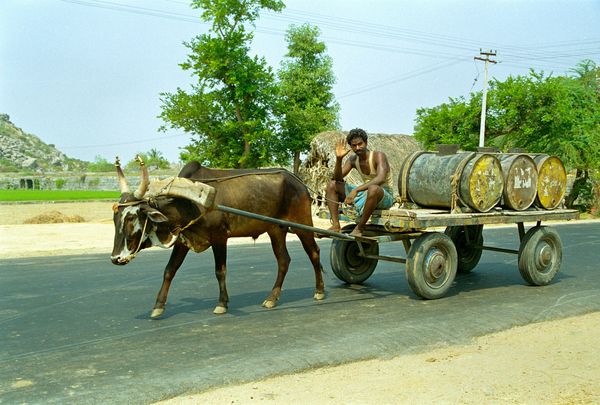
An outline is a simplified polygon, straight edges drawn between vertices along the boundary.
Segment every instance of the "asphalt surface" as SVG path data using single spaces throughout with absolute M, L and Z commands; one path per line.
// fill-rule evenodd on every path
M 275 281 L 275 261 L 268 244 L 232 246 L 229 251 L 228 287 L 231 301 L 228 315 L 217 316 L 212 314 L 218 295 L 211 252 L 189 255 L 173 283 L 165 315 L 159 320 L 148 319 L 170 251 L 143 252 L 128 266 L 112 266 L 107 255 L 71 256 L 0 260 L 0 403 L 144 404 L 189 392 L 197 392 L 212 387 L 259 379 L 268 376 L 370 358 L 390 358 L 402 354 L 423 351 L 435 345 L 466 343 L 473 337 L 519 325 L 600 310 L 600 223 L 573 223 L 555 226 L 564 244 L 562 269 L 552 283 L 544 287 L 528 287 L 517 270 L 517 256 L 485 251 L 478 267 L 471 274 L 458 276 L 447 297 L 433 301 L 419 300 L 409 289 L 402 264 L 382 262 L 363 286 L 349 286 L 336 279 L 329 267 L 329 240 L 320 241 L 328 297 L 322 302 L 313 301 L 314 278 L 310 264 L 299 243 L 289 243 L 292 262 L 279 306 L 269 311 L 260 306 Z M 485 244 L 517 249 L 517 226 L 484 230 Z M 401 242 L 381 244 L 381 254 L 404 256 Z

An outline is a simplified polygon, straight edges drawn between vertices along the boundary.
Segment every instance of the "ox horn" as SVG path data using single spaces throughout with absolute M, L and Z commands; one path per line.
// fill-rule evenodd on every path
M 126 180 L 120 165 L 120 161 L 118 156 L 116 156 L 115 165 L 119 181 L 120 189 L 121 193 L 125 193 L 129 192 L 129 187 Z
M 149 177 L 147 168 L 141 157 L 137 154 L 136 159 L 140 164 L 141 169 L 142 173 L 142 177 L 138 188 L 133 194 L 135 198 L 139 200 L 143 198 L 146 193 L 148 189 L 149 183 Z

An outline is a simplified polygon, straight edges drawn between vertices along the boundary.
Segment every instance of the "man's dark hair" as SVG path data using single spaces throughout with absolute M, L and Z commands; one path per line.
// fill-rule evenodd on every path
M 350 130 L 346 138 L 348 144 L 350 145 L 352 140 L 356 138 L 361 138 L 366 144 L 368 141 L 368 136 L 366 132 L 362 129 L 360 128 L 357 128 Z

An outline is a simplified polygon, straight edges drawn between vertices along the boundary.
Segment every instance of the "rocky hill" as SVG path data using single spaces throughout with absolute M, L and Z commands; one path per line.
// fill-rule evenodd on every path
M 36 136 L 25 132 L 12 123 L 8 114 L 0 114 L 0 172 L 52 172 L 75 171 L 85 170 L 87 162 L 70 158 L 60 151 L 53 145 L 45 143 Z

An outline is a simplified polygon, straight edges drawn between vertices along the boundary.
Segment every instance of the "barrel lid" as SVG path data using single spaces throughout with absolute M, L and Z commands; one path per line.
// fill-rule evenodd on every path
M 538 163 L 537 203 L 546 209 L 554 209 L 560 204 L 566 192 L 566 170 L 561 160 L 555 156 L 549 156 Z
M 486 212 L 492 209 L 501 200 L 504 184 L 501 166 L 499 161 L 495 156 L 488 154 L 481 154 L 474 158 L 474 162 L 469 179 L 469 192 L 473 206 L 478 212 Z
M 505 185 L 503 194 L 504 206 L 511 209 L 519 211 L 529 208 L 533 203 L 537 195 L 538 177 L 536 164 L 530 156 L 523 154 L 510 154 L 499 156 L 503 172 Z

